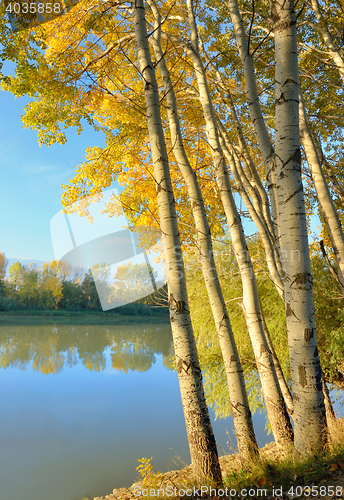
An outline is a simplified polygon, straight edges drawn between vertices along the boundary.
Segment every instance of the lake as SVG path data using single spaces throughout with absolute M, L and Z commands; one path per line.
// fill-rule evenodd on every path
M 109 494 L 116 487 L 130 486 L 137 478 L 137 459 L 154 457 L 152 463 L 155 469 L 164 472 L 182 467 L 182 462 L 190 463 L 185 427 L 176 372 L 171 369 L 172 338 L 169 324 L 137 325 L 15 325 L 8 326 L 0 325 L 0 500 L 79 500 L 85 496 Z M 232 418 L 214 420 L 214 413 L 210 411 L 220 454 L 229 453 L 229 447 L 235 445 Z M 257 438 L 261 446 L 273 439 L 264 432 L 265 417 L 256 413 L 254 421 Z

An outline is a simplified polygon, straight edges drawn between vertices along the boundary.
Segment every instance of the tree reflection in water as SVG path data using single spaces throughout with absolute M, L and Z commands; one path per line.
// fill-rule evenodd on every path
M 105 351 L 109 349 L 112 362 L 112 368 L 123 372 L 134 371 L 143 372 L 149 370 L 156 360 L 155 355 L 162 354 L 164 365 L 168 368 L 172 368 L 171 357 L 173 351 L 171 331 L 169 325 L 62 325 L 34 325 L 28 326 L 0 326 L 0 368 L 16 367 L 23 370 L 32 363 L 33 370 L 45 374 L 57 374 L 62 371 L 64 366 L 72 367 L 81 362 L 88 370 L 100 371 L 106 369 L 106 360 Z

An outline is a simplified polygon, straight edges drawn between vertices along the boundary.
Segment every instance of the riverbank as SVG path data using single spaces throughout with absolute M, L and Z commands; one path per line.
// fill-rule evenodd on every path
M 29 324 L 33 325 L 52 324 L 58 324 L 65 325 L 69 324 L 82 325 L 108 325 L 141 324 L 169 324 L 169 316 L 165 314 L 154 313 L 151 315 L 125 315 L 113 312 L 109 313 L 100 311 L 78 311 L 56 310 L 17 310 L 13 311 L 0 311 L 0 325 L 24 325 Z
M 273 500 L 282 499 L 295 499 L 318 498 L 323 500 L 344 499 L 344 444 L 337 445 L 323 454 L 301 460 L 294 461 L 291 457 L 284 457 L 280 450 L 276 448 L 275 443 L 270 443 L 260 450 L 260 456 L 254 464 L 243 463 L 236 454 L 223 456 L 219 458 L 224 484 L 223 489 L 210 492 L 204 486 L 202 498 L 216 500 L 223 498 L 248 498 L 252 499 L 265 498 Z M 129 488 L 114 489 L 112 493 L 102 497 L 89 497 L 82 500 L 118 500 L 151 499 L 158 496 L 162 498 L 179 499 L 195 499 L 201 497 L 201 491 L 194 488 L 191 473 L 191 466 L 181 470 L 162 473 L 151 472 L 144 481 L 138 481 Z

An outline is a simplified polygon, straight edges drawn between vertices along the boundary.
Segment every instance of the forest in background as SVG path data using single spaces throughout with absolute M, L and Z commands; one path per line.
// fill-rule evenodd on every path
M 18 261 L 13 263 L 8 270 L 8 275 L 6 279 L 6 271 L 7 263 L 5 255 L 0 252 L 0 311 L 32 310 L 49 310 L 53 309 L 75 311 L 102 311 L 102 309 L 97 290 L 91 270 L 87 271 L 81 268 L 75 268 L 63 261 L 55 261 L 44 263 L 41 269 L 33 264 L 25 266 Z M 168 310 L 165 304 L 158 305 L 164 292 L 160 290 L 133 303 L 129 303 L 113 309 L 116 314 L 149 316 L 159 314 L 167 314 Z M 142 274 L 136 266 L 124 266 L 118 271 L 123 291 L 131 290 L 142 286 Z

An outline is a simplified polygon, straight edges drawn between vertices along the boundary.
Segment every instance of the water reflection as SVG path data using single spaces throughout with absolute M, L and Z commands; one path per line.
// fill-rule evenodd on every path
M 0 500 L 15 500 L 22 497 L 28 500 L 79 500 L 87 495 L 104 495 L 119 486 L 129 486 L 136 477 L 137 458 L 154 456 L 154 467 L 164 470 L 176 468 L 170 462 L 178 454 L 188 463 L 189 456 L 177 376 L 173 370 L 167 369 L 172 348 L 170 325 L 145 325 L 30 325 L 0 326 Z
M 105 351 L 110 352 L 112 368 L 125 373 L 132 371 L 144 372 L 150 369 L 156 360 L 156 355 L 162 355 L 164 367 L 170 368 L 170 359 L 172 352 L 172 337 L 169 325 L 149 325 L 145 326 L 133 325 L 94 325 L 90 326 L 80 325 L 34 325 L 30 326 L 0 326 L 0 368 L 18 368 L 24 370 L 32 363 L 32 369 L 43 374 L 59 374 L 65 366 L 70 368 L 80 363 L 91 371 L 101 371 L 106 369 L 106 360 Z

